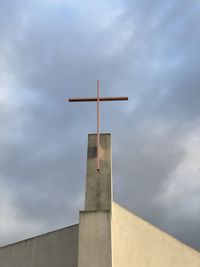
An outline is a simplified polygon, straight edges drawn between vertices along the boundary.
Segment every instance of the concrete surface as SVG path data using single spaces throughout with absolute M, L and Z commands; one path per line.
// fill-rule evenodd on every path
M 200 253 L 197 251 L 182 243 L 171 236 L 160 230 L 114 203 L 113 202 L 112 215 L 112 241 L 113 267 L 184 267 L 200 267 Z
M 11 245 L 5 246 L 0 248 L 0 267 L 77 267 L 78 253 L 78 225 L 74 225 L 69 227 L 52 232 L 36 237 L 19 242 Z
M 97 171 L 96 166 L 97 168 L 96 161 L 96 134 L 88 134 L 88 144 L 87 167 L 86 184 L 85 207 L 85 211 L 111 210 L 112 204 L 112 171 L 111 150 L 111 134 L 100 134 L 100 171 Z
M 79 234 L 78 263 L 78 267 L 111 267 L 112 265 L 111 239 L 111 215 L 110 211 L 101 211 L 93 212 L 87 211 L 89 212 L 80 212 Z

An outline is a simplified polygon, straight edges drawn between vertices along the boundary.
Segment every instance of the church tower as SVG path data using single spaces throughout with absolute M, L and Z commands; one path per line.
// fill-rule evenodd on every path
M 108 267 L 112 266 L 112 237 L 111 230 L 112 208 L 112 170 L 111 147 L 111 134 L 100 134 L 100 170 L 97 170 L 96 165 L 96 142 L 97 134 L 90 134 L 88 138 L 87 172 L 86 179 L 85 209 L 85 211 L 80 212 L 79 229 L 78 267 L 88 267 L 92 266 L 99 267 L 101 266 Z

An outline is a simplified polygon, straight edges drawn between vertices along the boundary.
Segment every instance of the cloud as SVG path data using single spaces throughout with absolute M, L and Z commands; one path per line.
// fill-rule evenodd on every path
M 200 139 L 199 136 L 199 129 L 195 129 L 197 130 L 190 134 L 184 142 L 183 146 L 185 149 L 185 153 L 184 157 L 180 163 L 176 168 L 171 174 L 167 182 L 165 183 L 164 190 L 162 197 L 167 208 L 171 216 L 179 217 L 182 216 L 194 217 L 198 217 L 199 211 L 200 213 L 198 202 L 199 204 L 199 194 L 200 186 L 199 175 L 200 171 L 199 154 Z M 178 212 L 169 207 L 176 205 Z

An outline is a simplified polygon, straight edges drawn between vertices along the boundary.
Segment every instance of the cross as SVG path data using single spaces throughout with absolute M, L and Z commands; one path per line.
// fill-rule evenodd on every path
M 100 171 L 100 102 L 103 101 L 119 101 L 128 100 L 128 97 L 100 97 L 100 82 L 98 79 L 97 84 L 97 97 L 95 98 L 69 98 L 68 101 L 71 102 L 97 102 L 97 171 Z M 67 100 L 66 98 L 65 100 Z

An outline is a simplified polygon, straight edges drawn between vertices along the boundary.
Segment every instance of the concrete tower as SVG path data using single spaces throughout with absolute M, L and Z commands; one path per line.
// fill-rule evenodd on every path
M 131 213 L 112 201 L 112 167 L 111 138 L 111 134 L 100 134 L 100 164 L 101 168 L 97 171 L 96 164 L 96 134 L 90 134 L 88 140 L 87 172 L 86 179 L 85 210 L 80 212 L 79 217 L 79 224 L 70 226 L 62 229 L 0 248 L 0 267 L 112 267 L 196 267 L 200 267 L 200 253 L 153 226 L 147 222 Z

